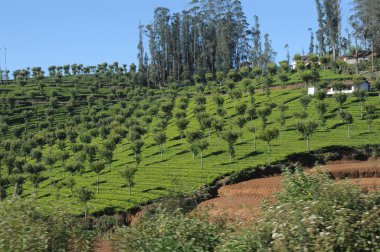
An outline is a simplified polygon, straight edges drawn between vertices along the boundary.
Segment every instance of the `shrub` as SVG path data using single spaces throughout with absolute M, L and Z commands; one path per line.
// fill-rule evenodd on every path
M 0 217 L 1 221 L 0 238 L 0 251 L 91 251 L 94 234 L 92 231 L 84 230 L 81 222 L 70 216 L 66 212 L 66 207 L 53 207 L 41 209 L 33 199 L 22 199 L 14 198 L 0 202 Z
M 114 243 L 115 251 L 136 251 L 134 252 L 144 251 L 214 251 L 214 249 L 219 243 L 225 231 L 224 222 L 216 223 L 209 222 L 205 216 L 191 217 L 178 212 L 171 213 L 164 211 L 160 211 L 155 215 L 148 219 L 141 219 L 136 225 L 119 229 L 115 235 Z

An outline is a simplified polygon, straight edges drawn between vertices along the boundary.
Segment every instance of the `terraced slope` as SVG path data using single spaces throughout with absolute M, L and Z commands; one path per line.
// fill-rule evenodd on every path
M 215 131 L 211 131 L 209 142 L 210 146 L 204 153 L 204 168 L 201 170 L 199 155 L 194 161 L 188 141 L 180 139 L 174 117 L 170 121 L 166 133 L 168 140 L 164 145 L 163 159 L 161 159 L 159 146 L 155 144 L 150 130 L 159 119 L 153 117 L 153 122 L 147 126 L 148 132 L 143 139 L 145 143 L 142 149 L 142 160 L 139 166 L 131 196 L 129 196 L 125 180 L 120 176 L 120 171 L 127 166 L 135 166 L 134 155 L 130 147 L 131 143 L 125 137 L 117 147 L 115 151 L 111 169 L 109 165 L 100 174 L 100 191 L 90 203 L 91 211 L 101 211 L 107 209 L 124 210 L 171 193 L 180 191 L 184 192 L 193 190 L 212 181 L 220 175 L 262 164 L 266 164 L 268 160 L 266 143 L 258 140 L 256 152 L 253 147 L 252 133 L 248 132 L 247 125 L 253 125 L 260 129 L 261 125 L 260 119 L 255 119 L 244 127 L 241 139 L 236 142 L 236 158 L 230 163 L 226 143 L 219 139 Z M 378 116 L 373 122 L 371 132 L 367 132 L 367 120 L 360 120 L 360 109 L 359 104 L 353 96 L 347 100 L 343 108 L 352 113 L 354 121 L 351 127 L 351 138 L 347 138 L 347 126 L 337 117 L 338 105 L 334 98 L 326 98 L 329 105 L 326 127 L 318 127 L 317 132 L 311 137 L 311 149 L 315 150 L 329 146 L 362 146 L 366 144 L 380 144 L 380 120 Z M 304 88 L 297 89 L 274 89 L 269 97 L 259 92 L 255 95 L 257 109 L 263 108 L 267 102 L 277 104 L 285 103 L 290 107 L 286 114 L 287 118 L 286 127 L 281 130 L 280 137 L 272 142 L 271 161 L 282 160 L 291 153 L 306 152 L 306 143 L 294 128 L 294 124 L 299 120 L 292 115 L 302 109 L 298 98 L 303 94 Z M 82 208 L 77 199 L 71 192 L 69 188 L 64 187 L 60 189 L 59 200 L 55 189 L 50 189 L 49 171 L 43 173 L 45 179 L 40 184 L 38 190 L 38 199 L 41 204 L 49 204 L 53 201 L 67 202 L 72 203 L 73 212 L 79 213 Z M 243 92 L 243 97 L 237 101 L 232 100 L 228 95 L 223 95 L 225 100 L 224 107 L 227 113 L 224 119 L 226 128 L 230 126 L 237 131 L 235 105 L 239 103 L 249 103 L 249 96 Z M 95 191 L 96 174 L 90 170 L 87 160 L 84 164 L 86 168 L 82 175 L 74 175 L 77 187 L 84 186 Z M 200 128 L 193 111 L 195 106 L 194 94 L 194 88 L 184 88 L 179 91 L 179 95 L 191 93 L 190 103 L 187 109 L 187 117 L 190 121 L 188 130 Z M 130 98 L 124 97 L 111 100 L 105 113 L 116 114 L 120 102 Z M 54 165 L 53 178 L 56 183 L 63 179 L 63 171 L 60 161 Z M 275 107 L 272 114 L 269 118 L 268 127 L 280 127 L 276 120 L 279 116 L 279 108 Z M 216 112 L 216 107 L 210 95 L 206 95 L 206 111 L 213 116 Z M 318 120 L 314 98 L 308 108 L 309 118 Z M 33 194 L 32 184 L 29 180 L 25 183 L 23 196 L 28 196 Z M 64 107 L 60 107 L 57 116 L 57 121 L 65 122 L 67 115 L 64 111 Z M 368 103 L 379 104 L 379 98 L 375 95 L 367 98 Z M 97 98 L 106 98 L 107 90 L 105 85 Z M 92 144 L 100 144 L 103 140 L 99 137 L 92 139 Z M 76 111 L 86 111 L 86 103 L 84 102 Z M 71 153 L 66 163 L 75 162 L 75 158 Z M 55 144 L 52 149 L 52 153 L 60 153 Z M 48 153 L 50 147 L 44 146 L 44 154 Z M 37 123 L 36 118 L 32 118 L 32 123 Z M 85 86 L 82 93 L 86 96 Z M 61 105 L 65 104 L 64 97 Z M 379 115 L 379 109 L 375 112 Z

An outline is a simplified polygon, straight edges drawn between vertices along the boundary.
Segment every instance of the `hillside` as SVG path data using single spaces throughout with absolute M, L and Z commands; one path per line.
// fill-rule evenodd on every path
M 262 130 L 262 119 L 257 114 L 268 106 L 272 108 L 268 118 L 267 127 L 280 129 L 279 136 L 270 143 L 270 162 L 283 160 L 290 154 L 308 151 L 306 142 L 295 128 L 304 109 L 299 101 L 306 89 L 293 86 L 272 89 L 269 96 L 262 92 L 258 82 L 250 79 L 231 83 L 226 76 L 222 86 L 213 82 L 202 85 L 175 87 L 158 89 L 130 87 L 127 77 L 101 78 L 88 75 L 77 76 L 64 77 L 61 83 L 49 78 L 41 80 L 29 80 L 23 85 L 12 83 L 0 87 L 3 107 L 1 128 L 2 135 L 0 152 L 3 196 L 13 194 L 16 186 L 21 197 L 28 197 L 34 194 L 33 182 L 37 184 L 36 192 L 39 203 L 43 206 L 55 201 L 72 203 L 72 213 L 81 213 L 83 208 L 76 196 L 76 188 L 86 187 L 95 193 L 90 205 L 90 212 L 100 212 L 104 210 L 125 210 L 148 201 L 176 192 L 190 192 L 212 181 L 221 175 L 268 163 L 267 143 L 258 138 Z M 376 110 L 368 116 L 364 113 L 361 120 L 360 103 L 352 94 L 343 104 L 343 110 L 352 114 L 353 121 L 350 125 L 350 139 L 347 132 L 348 126 L 339 117 L 339 105 L 334 97 L 327 97 L 324 101 L 328 106 L 325 126 L 321 126 L 320 119 L 315 106 L 317 98 L 312 98 L 306 109 L 308 119 L 318 122 L 318 127 L 310 140 L 311 152 L 330 146 L 362 146 L 368 144 L 379 144 L 380 119 L 379 114 L 379 98 L 376 93 L 370 93 L 364 103 L 374 105 Z M 184 132 L 191 132 L 203 126 L 203 134 L 198 141 L 207 142 L 203 155 L 203 169 L 199 152 L 193 161 L 191 145 L 187 140 L 185 133 L 179 134 L 176 121 L 183 117 L 190 121 Z M 228 144 L 221 136 L 231 131 L 240 135 L 232 145 L 236 156 L 230 161 Z M 130 170 L 138 166 L 130 196 L 126 179 L 120 174 L 124 169 Z M 289 108 L 282 117 L 283 126 L 280 125 L 280 104 L 285 104 Z M 154 140 L 160 133 L 164 133 L 161 158 L 160 145 Z M 142 143 L 141 153 L 136 150 L 140 162 L 137 166 L 135 157 L 136 143 Z M 254 84 L 256 89 L 253 107 L 249 91 Z M 215 92 L 222 101 L 223 112 L 216 105 Z M 253 133 L 248 130 L 254 126 L 257 145 L 254 150 Z M 236 107 L 246 103 L 241 115 L 237 114 Z M 252 120 L 247 112 L 252 106 L 255 110 Z M 38 163 L 42 165 L 41 171 L 35 173 L 31 167 L 38 167 Z M 339 75 L 330 74 L 331 79 L 339 79 Z M 99 182 L 97 182 L 96 166 L 98 166 Z M 243 128 L 237 127 L 239 119 Z M 368 131 L 368 119 L 372 126 Z M 218 123 L 220 132 L 215 127 Z M 111 154 L 105 151 L 111 149 Z

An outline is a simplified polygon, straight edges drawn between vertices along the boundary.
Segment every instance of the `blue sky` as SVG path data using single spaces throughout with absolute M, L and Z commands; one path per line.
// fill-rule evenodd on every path
M 40 0 L 0 0 L 0 47 L 7 46 L 8 56 L 8 69 L 13 70 L 26 67 L 40 66 L 45 69 L 51 65 L 59 65 L 77 63 L 81 63 L 85 65 L 94 65 L 104 62 L 116 62 L 129 64 L 136 61 L 138 36 L 138 23 L 148 24 L 152 19 L 154 8 L 160 6 L 168 7 L 173 12 L 178 12 L 188 7 L 188 0 L 69 0 L 62 1 Z M 244 10 L 250 24 L 252 24 L 254 14 L 259 15 L 262 32 L 270 34 L 274 49 L 278 52 L 277 61 L 284 59 L 285 55 L 284 45 L 288 43 L 292 54 L 302 52 L 302 47 L 307 53 L 309 45 L 309 36 L 308 28 L 317 28 L 317 20 L 314 0 L 242 0 Z M 342 0 L 342 10 L 345 15 L 343 29 L 346 28 L 347 14 L 351 7 L 348 0 Z M 4 67 L 3 50 L 0 58 L 1 66 Z

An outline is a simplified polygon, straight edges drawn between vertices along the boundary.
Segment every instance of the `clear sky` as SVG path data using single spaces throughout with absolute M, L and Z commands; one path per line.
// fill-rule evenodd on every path
M 173 12 L 177 12 L 189 7 L 188 0 L 67 0 L 63 1 L 49 0 L 0 0 L 0 47 L 7 46 L 7 60 L 8 69 L 13 70 L 27 67 L 40 66 L 45 69 L 51 65 L 59 65 L 77 63 L 81 63 L 85 65 L 94 65 L 104 62 L 116 62 L 129 64 L 136 61 L 138 36 L 138 23 L 147 24 L 152 20 L 154 8 L 160 6 L 167 7 Z M 274 49 L 278 52 L 277 61 L 284 59 L 285 55 L 284 45 L 288 43 L 292 54 L 302 52 L 302 47 L 307 53 L 309 45 L 309 36 L 308 28 L 317 28 L 317 22 L 315 4 L 314 0 L 242 0 L 244 10 L 250 24 L 252 24 L 254 14 L 259 15 L 262 33 L 269 33 Z M 343 31 L 345 29 L 348 12 L 351 7 L 348 0 L 342 0 L 342 8 L 344 15 Z M 0 59 L 2 68 L 4 68 L 4 57 L 2 49 Z

